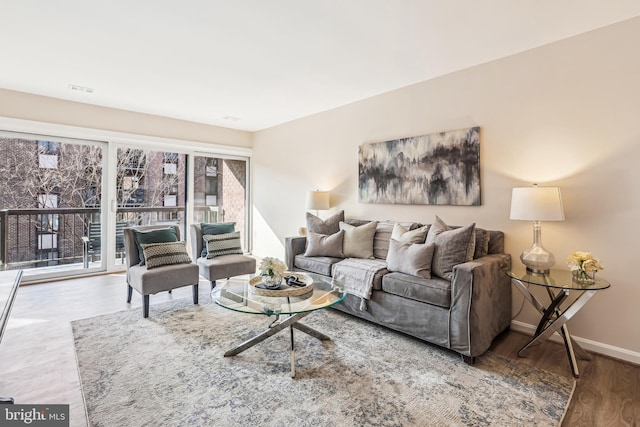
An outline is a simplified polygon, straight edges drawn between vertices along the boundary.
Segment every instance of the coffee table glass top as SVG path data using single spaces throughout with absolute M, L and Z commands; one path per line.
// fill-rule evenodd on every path
M 508 272 L 508 276 L 519 281 L 535 285 L 568 290 L 598 290 L 605 289 L 610 287 L 610 283 L 596 275 L 594 282 L 587 284 L 578 282 L 573 280 L 572 271 L 566 270 L 552 269 L 549 274 L 543 274 L 529 273 L 523 268 L 516 268 Z
M 288 315 L 309 312 L 329 307 L 342 301 L 347 296 L 343 289 L 335 287 L 314 275 L 310 275 L 315 283 L 313 289 L 305 295 L 284 297 L 257 295 L 253 290 L 247 278 L 232 278 L 225 281 L 218 281 L 219 285 L 214 288 L 211 293 L 213 301 L 219 305 L 232 310 L 251 314 L 274 315 Z

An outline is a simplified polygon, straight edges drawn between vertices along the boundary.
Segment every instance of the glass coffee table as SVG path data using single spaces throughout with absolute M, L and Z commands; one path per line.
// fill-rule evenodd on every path
M 248 279 L 232 278 L 225 281 L 218 281 L 219 285 L 214 288 L 211 293 L 212 298 L 215 303 L 227 309 L 243 313 L 266 316 L 275 318 L 265 331 L 227 351 L 225 357 L 235 356 L 274 335 L 288 327 L 290 332 L 291 366 L 291 376 L 295 378 L 295 352 L 294 329 L 303 332 L 320 340 L 331 340 L 328 336 L 300 322 L 300 320 L 315 311 L 327 308 L 339 303 L 345 298 L 346 292 L 339 286 L 327 282 L 319 276 L 311 274 L 294 273 L 307 283 L 308 291 L 299 295 L 287 295 L 286 289 L 281 292 L 269 292 L 255 289 L 257 278 Z

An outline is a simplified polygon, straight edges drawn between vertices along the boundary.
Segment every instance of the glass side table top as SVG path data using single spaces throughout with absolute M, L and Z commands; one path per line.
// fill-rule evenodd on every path
M 215 303 L 228 309 L 250 314 L 275 315 L 289 315 L 310 312 L 332 306 L 340 302 L 345 298 L 346 294 L 342 289 L 334 287 L 313 275 L 309 275 L 314 281 L 313 290 L 304 295 L 283 297 L 265 296 L 255 294 L 248 279 L 238 278 L 232 278 L 224 281 L 213 289 L 211 293 L 212 298 Z
M 573 280 L 572 272 L 568 270 L 552 269 L 549 274 L 543 274 L 529 273 L 523 267 L 513 269 L 506 274 L 511 278 L 525 283 L 552 288 L 568 290 L 599 290 L 608 288 L 612 285 L 606 280 L 596 276 L 594 282 L 589 284 L 580 283 Z

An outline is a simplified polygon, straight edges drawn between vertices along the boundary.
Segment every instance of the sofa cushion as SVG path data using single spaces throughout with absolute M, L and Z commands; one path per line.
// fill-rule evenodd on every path
M 501 231 L 489 231 L 490 236 L 489 243 L 488 254 L 499 254 L 504 253 L 504 233 Z
M 191 263 L 191 259 L 187 252 L 184 241 L 174 242 L 141 244 L 144 253 L 147 269 L 151 269 L 167 265 Z
M 339 222 L 339 227 L 341 231 L 344 231 L 343 250 L 342 250 L 344 257 L 360 258 L 369 259 L 373 258 L 373 246 L 374 236 L 376 232 L 377 222 L 375 221 L 359 226 L 350 225 L 344 222 Z
M 437 306 L 449 308 L 451 304 L 451 282 L 447 280 L 436 278 L 428 279 L 397 272 L 391 272 L 382 278 L 382 291 L 395 295 Z M 417 317 L 421 313 L 416 313 Z
M 393 230 L 394 222 L 382 221 L 378 222 L 374 236 L 373 243 L 373 254 L 374 258 L 381 259 L 386 259 L 388 253 L 391 236 Z
M 436 220 L 431 226 L 427 235 L 426 244 L 435 244 L 432 266 L 432 274 L 447 280 L 452 280 L 454 266 L 472 260 L 475 249 L 475 223 L 468 226 L 452 229 L 436 215 Z
M 430 226 L 426 225 L 415 229 L 411 229 L 400 224 L 395 224 L 392 233 L 391 238 L 404 243 L 424 243 Z
M 475 231 L 476 237 L 474 254 L 473 258 L 477 259 L 488 255 L 490 235 L 489 231 L 480 228 L 476 228 Z
M 337 233 L 340 229 L 339 228 L 339 223 L 344 220 L 344 210 L 339 212 L 324 220 L 310 213 L 306 212 L 306 223 L 307 231 L 316 233 L 321 234 L 329 235 Z
M 209 259 L 220 256 L 235 254 L 243 254 L 240 237 L 240 231 L 235 232 L 211 235 L 203 235 L 203 239 L 204 245 L 203 252 L 205 252 L 205 258 Z
M 308 257 L 315 256 L 321 256 L 343 258 L 343 248 L 344 230 L 330 235 L 322 234 L 311 231 L 307 236 L 307 247 L 304 255 Z
M 431 278 L 431 267 L 435 244 L 417 243 L 405 243 L 392 239 L 390 243 L 390 247 L 387 259 L 388 270 L 392 272 L 399 272 L 415 276 L 426 278 Z
M 341 258 L 318 256 L 309 257 L 302 255 L 296 255 L 294 262 L 296 268 L 308 271 L 314 273 L 326 276 L 331 276 L 331 269 L 334 264 L 339 262 L 343 259 Z

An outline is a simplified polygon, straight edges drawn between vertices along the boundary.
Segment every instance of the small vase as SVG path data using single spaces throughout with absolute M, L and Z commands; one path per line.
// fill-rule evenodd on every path
M 593 284 L 595 281 L 595 272 L 590 273 L 584 270 L 576 270 L 572 271 L 573 279 L 576 283 L 587 285 Z
M 262 283 L 266 288 L 271 289 L 275 289 L 279 287 L 281 283 L 282 279 L 282 277 L 275 275 L 273 276 L 266 275 L 262 276 Z

